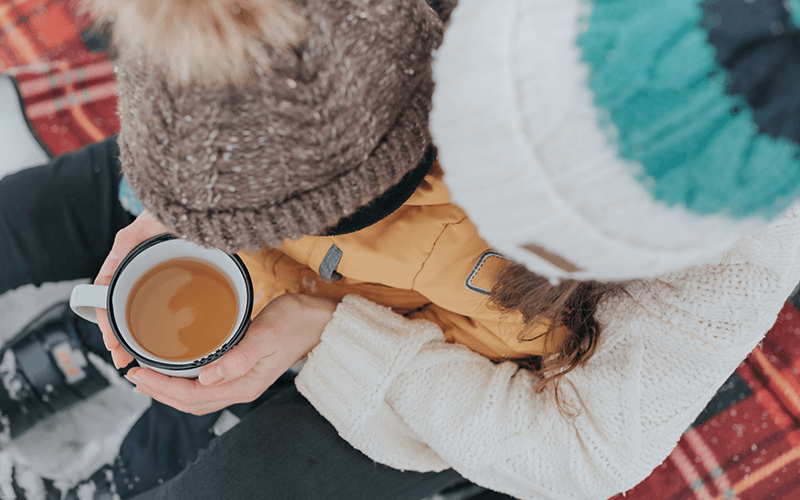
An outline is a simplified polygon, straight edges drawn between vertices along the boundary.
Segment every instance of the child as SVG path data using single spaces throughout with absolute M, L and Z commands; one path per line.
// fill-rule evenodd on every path
M 544 320 L 526 333 L 527 341 L 519 338 L 525 323 L 519 312 L 509 316 L 500 307 L 491 307 L 489 298 L 499 272 L 510 262 L 490 249 L 461 209 L 450 201 L 438 163 L 434 162 L 430 171 L 404 204 L 381 220 L 357 231 L 323 236 L 310 236 L 284 243 L 279 249 L 266 247 L 256 252 L 240 253 L 253 279 L 255 296 L 254 314 L 281 293 L 300 293 L 339 299 L 348 294 L 357 294 L 411 318 L 426 318 L 440 325 L 449 341 L 460 343 L 494 360 L 527 358 L 555 352 L 564 329 L 558 329 L 556 335 L 545 335 L 550 323 Z M 414 172 L 427 170 L 431 163 L 424 161 Z
M 117 15 L 116 42 L 119 48 L 118 75 L 122 128 L 119 136 L 122 170 L 143 206 L 177 235 L 231 252 L 240 251 L 255 281 L 255 314 L 279 294 L 292 292 L 338 298 L 354 292 L 410 316 L 435 320 L 451 339 L 495 360 L 520 359 L 552 353 L 559 348 L 564 332 L 545 335 L 552 323 L 539 317 L 488 305 L 498 272 L 509 262 L 489 249 L 461 209 L 450 202 L 431 144 L 427 125 L 432 91 L 431 54 L 440 41 L 452 2 L 435 2 L 438 12 L 422 0 L 401 0 L 355 6 L 348 2 L 309 1 L 299 14 L 294 4 L 277 1 L 241 7 L 259 28 L 279 23 L 294 35 L 275 40 L 264 27 L 262 41 L 270 49 L 254 58 L 249 28 L 212 11 L 184 16 L 182 2 L 164 2 L 157 17 L 138 2 L 135 9 L 116 12 L 111 1 L 102 12 Z M 177 41 L 196 37 L 198 46 L 230 47 L 222 63 L 188 54 Z M 239 57 L 251 61 L 257 70 L 240 72 Z M 226 28 L 211 37 L 203 29 L 216 23 Z M 153 36 L 129 33 L 128 26 L 141 26 Z M 172 18 L 187 19 L 178 26 L 158 27 Z

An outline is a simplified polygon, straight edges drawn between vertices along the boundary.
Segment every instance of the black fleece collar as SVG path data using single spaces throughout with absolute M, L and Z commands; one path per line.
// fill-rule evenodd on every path
M 358 231 L 374 224 L 385 218 L 395 211 L 406 202 L 421 183 L 430 170 L 436 158 L 434 147 L 430 147 L 418 166 L 403 177 L 400 182 L 392 187 L 384 194 L 374 200 L 368 205 L 360 209 L 355 213 L 339 222 L 337 226 L 329 230 L 326 235 L 333 236 L 351 233 Z

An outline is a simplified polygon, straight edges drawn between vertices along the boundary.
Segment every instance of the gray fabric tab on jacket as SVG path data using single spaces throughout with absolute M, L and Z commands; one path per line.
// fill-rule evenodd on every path
M 336 271 L 343 253 L 334 243 L 328 250 L 319 267 L 319 273 L 322 278 L 331 281 L 337 281 L 341 279 L 342 275 Z

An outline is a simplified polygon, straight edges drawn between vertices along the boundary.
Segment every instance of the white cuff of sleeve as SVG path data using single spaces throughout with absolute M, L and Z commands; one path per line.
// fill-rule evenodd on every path
M 296 384 L 301 393 L 343 434 L 364 424 L 383 401 L 388 388 L 407 364 L 428 341 L 445 339 L 442 332 L 435 324 L 422 320 L 410 320 L 358 296 L 350 295 L 343 299 L 323 334 L 321 343 L 309 354 L 307 362 L 296 378 Z

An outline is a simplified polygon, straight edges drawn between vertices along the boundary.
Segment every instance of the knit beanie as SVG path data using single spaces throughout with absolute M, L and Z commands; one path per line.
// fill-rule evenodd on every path
M 788 10 L 797 3 L 778 0 L 559 0 L 555 2 L 460 0 L 434 63 L 435 96 L 430 126 L 453 199 L 463 207 L 486 240 L 500 252 L 553 279 L 567 278 L 611 280 L 650 276 L 717 259 L 736 242 L 784 212 L 800 195 L 800 13 Z
M 431 143 L 428 124 L 432 91 L 431 58 L 442 37 L 444 20 L 452 7 L 446 6 L 438 13 L 424 0 L 197 0 L 90 0 L 89 7 L 96 16 L 113 16 L 121 129 L 119 135 L 121 169 L 144 206 L 172 231 L 198 243 L 230 252 L 279 245 L 285 240 L 321 234 L 389 189 L 417 166 Z

